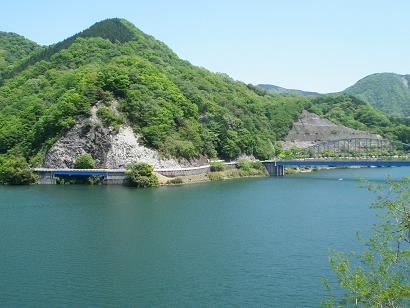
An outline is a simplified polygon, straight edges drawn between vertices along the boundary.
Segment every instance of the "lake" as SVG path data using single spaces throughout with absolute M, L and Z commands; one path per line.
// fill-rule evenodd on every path
M 375 194 L 357 187 L 356 175 L 375 181 L 382 181 L 388 173 L 397 178 L 410 174 L 410 168 L 371 168 L 327 170 L 306 174 L 291 175 L 280 178 L 257 178 L 148 189 L 135 189 L 119 186 L 48 186 L 12 187 L 0 186 L 0 302 L 1 306 L 100 307 L 160 306 L 217 307 L 236 306 L 317 307 L 325 295 L 320 279 L 325 276 L 333 277 L 328 264 L 328 247 L 341 250 L 360 249 L 355 238 L 356 231 L 361 230 L 368 235 L 370 225 L 375 222 L 374 211 L 368 208 Z

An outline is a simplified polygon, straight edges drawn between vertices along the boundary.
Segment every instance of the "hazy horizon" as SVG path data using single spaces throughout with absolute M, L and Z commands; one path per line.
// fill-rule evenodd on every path
M 194 4 L 187 1 L 153 1 L 149 3 L 127 0 L 117 0 L 113 6 L 111 2 L 91 0 L 87 2 L 74 0 L 69 3 L 57 3 L 47 0 L 33 2 L 22 0 L 17 3 L 10 1 L 3 2 L 0 14 L 0 31 L 15 32 L 43 45 L 53 44 L 87 28 L 96 22 L 107 18 L 118 17 L 127 19 L 143 31 L 164 42 L 182 58 L 212 71 L 225 73 L 237 80 L 254 84 L 272 84 L 283 87 L 324 93 L 341 91 L 369 74 L 387 72 L 402 74 L 410 73 L 410 41 L 404 39 L 410 29 L 406 13 L 410 11 L 410 4 L 405 1 L 362 1 L 358 4 L 354 1 L 314 1 L 307 3 L 292 0 L 285 4 L 278 1 L 255 1 L 251 4 L 245 1 L 198 1 Z

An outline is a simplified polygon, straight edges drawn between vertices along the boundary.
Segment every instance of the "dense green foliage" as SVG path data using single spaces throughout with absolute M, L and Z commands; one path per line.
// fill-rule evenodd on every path
M 0 80 L 18 64 L 25 59 L 35 51 L 40 49 L 39 45 L 17 34 L 13 33 L 4 32 L 0 32 Z
M 211 172 L 207 172 L 207 177 L 212 181 L 217 181 L 225 179 L 254 176 L 261 176 L 265 175 L 265 169 L 261 161 L 253 161 L 245 159 L 239 159 L 236 163 L 236 169 L 230 169 L 226 170 L 226 166 L 223 162 L 211 163 Z
M 249 176 L 256 176 L 265 175 L 265 169 L 261 161 L 253 161 L 242 159 L 241 159 L 237 161 L 237 169 L 238 175 L 242 177 Z
M 337 124 L 339 124 L 356 129 L 374 132 L 393 140 L 398 140 L 405 143 L 410 143 L 410 125 L 403 119 L 397 118 L 389 116 L 367 103 L 348 95 L 342 94 L 337 94 L 333 95 L 324 95 L 313 98 L 310 103 L 305 106 L 310 111 L 318 115 L 326 118 Z
M 264 168 L 262 162 L 258 161 L 253 161 L 241 159 L 237 161 L 237 165 L 238 169 L 247 171 L 252 169 L 261 170 Z
M 279 93 L 296 95 L 309 96 L 316 96 L 320 94 L 316 92 L 305 91 L 296 89 L 289 89 L 274 85 L 270 84 L 258 84 L 258 86 L 270 92 L 275 93 Z
M 212 73 L 180 59 L 164 44 L 143 33 L 128 22 L 121 19 L 111 19 L 98 23 L 86 30 L 55 45 L 37 51 L 28 59 L 13 69 L 0 88 L 0 155 L 17 154 L 24 156 L 32 165 L 41 164 L 45 152 L 65 131 L 73 126 L 79 118 L 90 116 L 91 106 L 102 101 L 97 113 L 105 125 L 115 127 L 127 121 L 145 144 L 160 151 L 166 156 L 190 158 L 203 156 L 233 159 L 242 154 L 253 155 L 261 160 L 275 156 L 275 143 L 285 138 L 294 121 L 305 107 L 347 126 L 368 129 L 405 142 L 409 139 L 409 126 L 400 119 L 393 120 L 358 100 L 352 100 L 349 96 L 315 98 L 269 93 L 261 88 L 235 81 L 226 75 Z M 114 112 L 106 103 L 117 101 L 120 114 Z M 342 110 L 342 116 L 337 114 L 336 110 Z
M 81 37 L 85 38 L 98 37 L 110 40 L 112 42 L 121 42 L 123 43 L 135 39 L 144 39 L 145 34 L 133 26 L 132 24 L 125 20 L 115 19 L 108 19 L 94 24 L 93 26 L 58 43 L 39 50 L 17 66 L 11 71 L 10 77 L 25 69 L 30 65 L 34 64 L 39 61 L 48 60 L 56 53 L 71 46 L 75 42 L 77 38 Z
M 0 154 L 10 152 L 22 154 L 37 164 L 46 150 L 64 131 L 73 126 L 79 116 L 88 116 L 92 105 L 99 101 L 106 101 L 114 98 L 119 101 L 119 106 L 136 132 L 141 134 L 146 145 L 160 150 L 163 154 L 187 158 L 203 156 L 231 159 L 242 153 L 252 154 L 261 159 L 271 157 L 274 142 L 285 137 L 293 122 L 302 111 L 305 99 L 301 97 L 274 95 L 255 87 L 235 81 L 223 74 L 215 74 L 180 59 L 162 43 L 143 33 L 124 20 L 114 19 L 98 23 L 89 29 L 30 58 L 25 67 L 21 66 L 0 88 Z M 107 110 L 102 109 L 99 114 L 108 124 L 117 123 L 117 119 L 113 119 Z
M 345 90 L 345 92 L 369 103 L 381 110 L 391 115 L 410 116 L 410 75 L 401 75 L 390 73 L 380 73 L 376 74 L 370 75 L 360 80 L 355 84 Z
M 378 192 L 378 197 L 371 207 L 379 210 L 377 216 L 381 221 L 373 226 L 373 232 L 368 240 L 360 240 L 366 247 L 362 253 L 353 253 L 333 252 L 330 258 L 331 267 L 336 274 L 341 287 L 345 289 L 345 295 L 340 299 L 332 294 L 329 283 L 325 280 L 325 285 L 330 292 L 327 300 L 321 303 L 328 307 L 354 306 L 361 307 L 408 307 L 410 295 L 410 190 L 409 179 L 405 178 L 400 182 L 389 180 L 387 185 L 376 185 L 367 183 L 370 190 Z
M 74 167 L 76 169 L 90 169 L 95 168 L 96 162 L 92 157 L 90 154 L 83 154 L 76 157 Z
M 3 157 L 0 162 L 0 184 L 21 185 L 26 185 L 35 183 L 38 181 L 38 177 L 31 171 L 27 162 L 24 157 L 18 156 L 10 156 L 8 157 Z
M 218 161 L 216 162 L 211 162 L 210 165 L 210 171 L 212 172 L 216 172 L 225 170 L 225 166 L 226 167 L 224 162 Z
M 128 185 L 132 186 L 145 188 L 146 187 L 154 187 L 159 186 L 159 182 L 157 176 L 153 173 L 153 169 L 151 165 L 145 163 L 141 163 L 135 162 L 137 163 L 132 163 L 126 166 L 126 171 L 125 173 Z
M 114 128 L 124 123 L 124 118 L 119 114 L 115 112 L 110 108 L 105 106 L 98 108 L 97 113 L 98 117 L 101 119 L 104 125 L 114 127 Z

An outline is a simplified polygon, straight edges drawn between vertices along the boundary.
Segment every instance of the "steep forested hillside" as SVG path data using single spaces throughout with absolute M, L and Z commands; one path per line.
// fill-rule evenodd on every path
M 315 97 L 306 105 L 306 109 L 318 115 L 326 118 L 337 124 L 360 130 L 368 131 L 379 134 L 392 140 L 399 140 L 405 143 L 410 143 L 410 123 L 407 119 L 390 116 L 382 112 L 369 104 L 354 97 L 344 94 L 335 94 L 331 95 L 324 95 Z
M 17 152 L 40 162 L 45 150 L 67 129 L 73 126 L 77 118 L 89 114 L 91 105 L 99 101 L 119 100 L 120 107 L 137 133 L 142 134 L 144 143 L 167 154 L 180 157 L 213 156 L 232 158 L 242 153 L 252 154 L 264 159 L 271 155 L 273 142 L 284 137 L 302 110 L 305 102 L 303 98 L 274 95 L 236 81 L 223 74 L 215 74 L 180 59 L 162 43 L 143 33 L 123 19 L 112 19 L 98 23 L 86 30 L 33 56 L 13 71 L 0 89 L 0 153 Z
M 263 88 L 268 91 L 274 93 L 281 93 L 297 95 L 308 96 L 315 96 L 320 94 L 316 92 L 305 91 L 296 89 L 289 89 L 274 85 L 270 84 L 258 84 L 258 86 Z
M 36 50 L 40 49 L 39 45 L 19 35 L 14 33 L 4 32 L 0 32 L 0 80 L 5 73 L 13 69 L 13 67 L 21 61 L 25 59 Z
M 381 110 L 389 114 L 403 116 L 410 116 L 410 75 L 401 75 L 390 73 L 381 73 L 370 75 L 360 80 L 355 84 L 345 90 L 345 92 L 369 103 Z
M 10 71 L 0 87 L 0 157 L 9 154 L 21 154 L 35 164 L 41 163 L 47 150 L 59 137 L 79 120 L 89 116 L 93 105 L 99 104 L 98 116 L 102 118 L 105 125 L 117 126 L 125 120 L 141 138 L 144 144 L 169 156 L 189 158 L 202 156 L 232 159 L 241 154 L 250 154 L 262 159 L 271 158 L 276 141 L 284 139 L 293 123 L 305 108 L 348 126 L 380 132 L 396 139 L 407 140 L 409 133 L 407 125 L 396 122 L 367 104 L 347 96 L 306 97 L 286 94 L 274 94 L 254 86 L 235 81 L 225 74 L 215 74 L 180 59 L 164 44 L 145 34 L 127 21 L 120 19 L 110 19 L 95 24 L 90 28 L 59 43 L 37 51 Z M 117 102 L 122 116 L 113 113 L 109 106 L 113 101 Z

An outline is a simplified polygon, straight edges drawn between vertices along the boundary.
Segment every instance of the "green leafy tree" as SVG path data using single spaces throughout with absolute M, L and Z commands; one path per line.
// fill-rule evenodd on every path
M 218 162 L 211 162 L 210 165 L 210 171 L 213 172 L 217 172 L 224 171 L 226 167 L 225 163 L 220 161 L 216 161 Z
M 85 184 L 98 185 L 102 183 L 103 179 L 101 176 L 84 176 L 80 175 L 76 176 L 64 175 L 60 175 L 62 176 L 58 176 L 58 184 Z M 85 153 L 87 154 L 82 154 L 77 156 L 74 163 L 74 169 L 92 169 L 96 167 L 96 162 L 89 153 Z
M 91 155 L 87 153 L 88 154 L 83 154 L 76 157 L 74 165 L 74 168 L 79 169 L 90 169 L 95 168 L 96 164 L 96 162 L 92 157 Z
M 363 241 L 367 250 L 360 254 L 354 253 L 333 252 L 330 258 L 330 264 L 337 277 L 341 287 L 346 291 L 343 297 L 339 299 L 332 295 L 329 283 L 325 280 L 325 285 L 329 291 L 329 298 L 321 303 L 328 307 L 352 305 L 366 307 L 408 307 L 410 295 L 410 193 L 409 178 L 405 178 L 399 182 L 395 182 L 389 179 L 386 185 L 376 185 L 367 183 L 368 189 L 380 193 L 371 207 L 383 212 L 378 215 L 381 221 L 373 226 L 373 233 L 367 241 Z
M 242 159 L 241 159 L 237 161 L 237 165 L 238 169 L 246 170 L 247 171 L 251 169 L 261 170 L 263 169 L 263 165 L 262 162 L 258 161 L 253 161 Z
M 38 176 L 33 173 L 24 157 L 18 156 L 11 156 L 3 159 L 0 163 L 0 184 L 21 185 L 35 184 L 38 180 Z
M 126 166 L 125 174 L 127 179 L 128 185 L 142 188 L 149 187 L 155 187 L 159 186 L 159 182 L 157 176 L 153 173 L 153 169 L 151 165 L 144 163 L 139 162 L 135 162 L 130 164 Z

